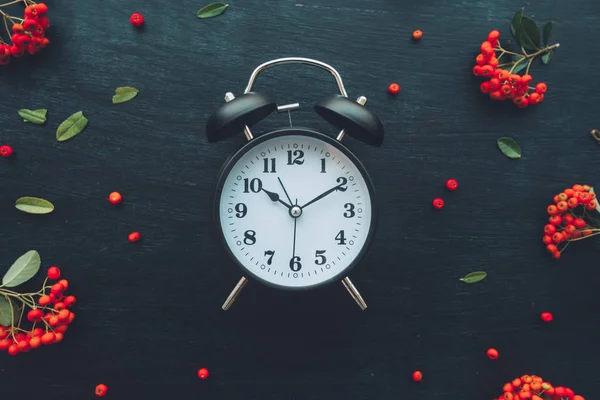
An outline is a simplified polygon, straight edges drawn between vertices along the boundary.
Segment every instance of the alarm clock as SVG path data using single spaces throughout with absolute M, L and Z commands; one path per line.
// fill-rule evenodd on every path
M 243 95 L 236 97 L 230 92 L 225 95 L 225 103 L 210 116 L 206 124 L 206 134 L 209 142 L 224 140 L 243 132 L 248 142 L 228 159 L 220 171 L 215 196 L 215 214 L 218 233 L 227 252 L 244 274 L 221 307 L 227 311 L 250 279 L 278 289 L 289 290 L 306 290 L 335 282 L 341 281 L 362 310 L 366 309 L 366 303 L 347 275 L 364 256 L 373 237 L 376 224 L 375 192 L 372 181 L 360 160 L 341 143 L 346 134 L 372 146 L 381 146 L 384 135 L 383 125 L 377 116 L 363 106 L 367 99 L 362 95 L 355 102 L 349 99 L 339 73 L 330 65 L 314 59 L 292 57 L 273 60 L 260 65 L 253 71 Z M 318 67 L 331 72 L 341 93 L 329 96 L 314 106 L 315 112 L 341 131 L 335 138 L 308 128 L 286 127 L 256 136 L 249 128 L 274 112 L 290 112 L 300 107 L 298 103 L 279 106 L 265 94 L 251 91 L 258 74 L 267 69 L 289 63 L 298 63 Z

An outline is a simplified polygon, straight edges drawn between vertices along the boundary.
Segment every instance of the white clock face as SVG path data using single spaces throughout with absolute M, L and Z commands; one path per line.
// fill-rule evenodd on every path
M 257 143 L 227 168 L 219 202 L 219 218 L 225 241 L 234 256 L 249 273 L 273 286 L 292 288 L 307 288 L 334 279 L 351 267 L 367 243 L 372 223 L 372 211 L 370 185 L 357 165 L 336 146 L 316 137 L 296 134 L 275 136 L 266 140 L 256 139 Z

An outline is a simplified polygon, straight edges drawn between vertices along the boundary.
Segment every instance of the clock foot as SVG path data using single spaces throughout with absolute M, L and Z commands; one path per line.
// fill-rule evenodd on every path
M 245 277 L 242 277 L 232 291 L 222 306 L 223 310 L 227 311 L 234 302 L 248 281 Z
M 353 284 L 348 277 L 347 277 L 342 280 L 343 284 L 346 288 L 352 297 L 356 302 L 361 309 L 362 310 L 366 310 L 367 306 L 361 295 Z

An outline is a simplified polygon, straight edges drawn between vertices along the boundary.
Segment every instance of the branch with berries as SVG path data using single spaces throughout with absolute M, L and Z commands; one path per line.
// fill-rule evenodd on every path
M 522 375 L 505 384 L 503 387 L 503 394 L 496 398 L 499 400 L 519 400 L 523 399 L 540 400 L 585 400 L 583 396 L 577 394 L 570 388 L 562 386 L 554 386 L 549 382 L 538 376 L 534 375 Z
M 555 259 L 559 259 L 562 253 L 570 243 L 595 236 L 600 235 L 600 207 L 593 188 L 588 185 L 576 184 L 553 197 L 554 203 L 547 207 L 547 213 L 550 215 L 549 222 L 544 228 L 543 242 L 548 250 Z
M 18 286 L 34 277 L 39 270 L 41 263 L 39 253 L 32 249 L 17 259 L 9 269 L 2 279 L 0 287 L 0 350 L 6 350 L 12 356 L 38 348 L 42 345 L 48 345 L 61 342 L 68 327 L 74 320 L 75 314 L 68 309 L 76 303 L 76 298 L 66 293 L 69 287 L 69 282 L 65 279 L 61 279 L 61 270 L 56 265 L 49 268 L 41 289 L 32 293 L 21 293 L 8 289 Z M 49 279 L 57 282 L 53 284 L 48 284 Z
M 548 64 L 552 58 L 553 50 L 559 47 L 559 43 L 549 45 L 549 41 L 552 31 L 553 25 L 551 21 L 546 23 L 541 32 L 536 23 L 530 18 L 524 15 L 524 9 L 522 8 L 512 17 L 511 30 L 515 42 L 519 50 L 512 51 L 509 40 L 503 47 L 499 41 L 500 33 L 497 29 L 490 32 L 486 41 L 481 44 L 480 51 L 476 58 L 476 64 L 473 68 L 473 75 L 489 78 L 489 80 L 480 85 L 481 92 L 488 94 L 491 99 L 501 101 L 510 99 L 520 108 L 541 103 L 547 90 L 547 85 L 543 82 L 538 83 L 534 86 L 532 82 L 533 78 L 529 73 L 533 61 L 539 56 L 544 64 Z M 517 74 L 525 68 L 525 75 Z
M 45 37 L 46 30 L 50 28 L 50 23 L 46 14 L 49 8 L 43 3 L 36 4 L 33 0 L 15 0 L 0 5 L 0 16 L 2 17 L 6 38 L 0 37 L 0 65 L 7 65 L 11 62 L 11 57 L 18 58 L 24 56 L 26 52 L 32 56 L 50 44 L 49 39 Z M 23 18 L 12 16 L 2 10 L 8 7 L 19 3 L 23 3 L 25 6 Z

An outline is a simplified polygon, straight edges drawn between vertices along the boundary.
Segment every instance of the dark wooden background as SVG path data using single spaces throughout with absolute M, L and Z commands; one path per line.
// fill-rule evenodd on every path
M 3 270 L 28 249 L 38 249 L 45 266 L 60 265 L 78 299 L 77 318 L 62 343 L 13 357 L 0 353 L 0 395 L 4 398 L 92 399 L 96 383 L 108 384 L 110 399 L 202 398 L 207 399 L 488 399 L 499 395 L 504 381 L 531 372 L 594 399 L 598 388 L 597 361 L 599 357 L 598 239 L 574 243 L 559 262 L 548 256 L 541 241 L 546 206 L 554 194 L 575 183 L 600 184 L 600 149 L 586 132 L 598 126 L 600 52 L 594 38 L 600 7 L 599 2 L 522 1 L 295 0 L 233 1 L 224 16 L 200 21 L 194 17 L 203 2 L 151 0 L 49 1 L 52 45 L 34 57 L 18 60 L 0 71 L 0 142 L 14 146 L 14 157 L 0 160 L 0 262 Z M 223 252 L 213 230 L 211 207 L 218 171 L 227 156 L 244 143 L 243 135 L 214 145 L 205 140 L 203 124 L 228 91 L 241 94 L 253 69 L 263 61 L 286 56 L 312 57 L 331 64 L 343 75 L 350 97 L 365 95 L 387 129 L 383 148 L 372 148 L 348 138 L 346 145 L 365 163 L 375 183 L 380 211 L 379 230 L 365 261 L 350 275 L 370 307 L 362 313 L 340 284 L 305 293 L 279 292 L 251 282 L 228 313 L 219 307 L 241 274 Z M 550 89 L 543 104 L 527 110 L 492 102 L 478 91 L 479 80 L 470 74 L 477 48 L 492 28 L 507 33 L 511 16 L 521 6 L 540 23 L 555 20 L 554 39 L 562 44 L 549 65 L 534 64 L 533 79 L 546 81 Z M 281 104 L 299 101 L 304 108 L 293 114 L 294 123 L 335 134 L 310 108 L 318 99 L 336 91 L 335 83 L 325 71 L 303 66 L 286 66 L 264 72 L 255 88 L 270 94 Z M 57 124 L 79 109 L 91 120 L 84 133 L 65 143 L 54 140 Z M 55 203 L 56 211 L 47 216 L 27 215 L 14 209 L 14 199 L 23 196 L 41 196 Z M 522 160 L 505 159 L 495 145 L 499 136 L 514 136 L 524 149 Z M 20 108 L 49 108 L 47 126 L 25 125 L 15 112 Z M 137 86 L 140 96 L 126 104 L 110 104 L 115 86 Z M 255 127 L 256 134 L 287 125 L 287 115 L 275 115 Z M 464 285 L 457 279 L 474 270 L 487 270 L 489 277 L 477 285 Z M 137 10 L 145 15 L 146 27 L 138 31 L 129 24 L 129 15 Z M 114 189 L 124 194 L 124 206 L 116 209 L 105 200 Z M 441 195 L 447 202 L 444 211 L 432 212 L 431 200 Z M 451 194 L 443 186 L 450 176 L 459 180 L 460 190 Z M 389 97 L 385 89 L 393 80 L 403 87 L 399 96 Z M 553 311 L 556 321 L 548 325 L 538 319 L 541 311 Z M 501 358 L 491 362 L 484 354 L 488 347 L 498 348 Z M 201 382 L 195 374 L 203 365 L 212 371 L 209 379 Z M 416 45 L 409 39 L 413 29 L 422 29 L 425 37 Z M 126 234 L 139 230 L 144 240 L 130 245 Z M 418 385 L 409 377 L 414 369 L 423 370 L 424 380 Z

